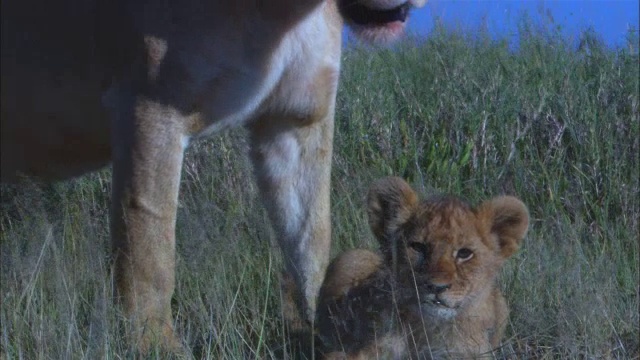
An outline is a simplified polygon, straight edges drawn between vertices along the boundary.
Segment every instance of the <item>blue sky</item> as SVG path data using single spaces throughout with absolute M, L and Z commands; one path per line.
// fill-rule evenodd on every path
M 428 34 L 434 24 L 434 19 L 440 19 L 444 24 L 452 26 L 459 26 L 465 29 L 476 29 L 485 21 L 487 27 L 491 34 L 516 38 L 517 30 L 517 22 L 524 11 L 538 24 L 560 26 L 564 35 L 575 39 L 581 30 L 591 26 L 609 46 L 624 46 L 627 32 L 630 27 L 638 31 L 639 13 L 638 0 L 526 0 L 522 1 L 510 0 L 428 0 L 426 5 L 420 9 L 414 9 L 409 24 L 410 31 L 420 34 Z

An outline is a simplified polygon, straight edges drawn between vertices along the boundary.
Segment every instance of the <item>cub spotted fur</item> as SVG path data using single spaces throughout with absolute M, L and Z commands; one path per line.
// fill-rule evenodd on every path
M 318 333 L 327 358 L 371 359 L 376 358 L 389 359 L 458 357 L 476 357 L 488 354 L 499 345 L 508 315 L 507 304 L 495 281 L 502 265 L 518 248 L 528 229 L 528 210 L 521 201 L 511 196 L 497 197 L 474 207 L 454 197 L 436 197 L 421 201 L 408 184 L 400 178 L 390 177 L 378 181 L 371 187 L 368 198 L 368 210 L 370 226 L 380 245 L 380 252 L 358 249 L 347 251 L 336 258 L 329 266 L 320 294 L 316 324 Z

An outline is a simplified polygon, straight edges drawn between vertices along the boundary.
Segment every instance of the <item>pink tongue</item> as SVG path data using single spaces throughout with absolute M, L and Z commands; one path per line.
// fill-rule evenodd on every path
M 399 21 L 393 21 L 395 22 L 388 23 L 384 25 L 389 31 L 396 32 L 402 32 L 404 29 L 404 23 Z

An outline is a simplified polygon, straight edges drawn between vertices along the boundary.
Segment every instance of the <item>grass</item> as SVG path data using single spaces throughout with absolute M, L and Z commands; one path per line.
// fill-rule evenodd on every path
M 401 175 L 425 194 L 443 192 L 456 194 L 476 202 L 502 193 L 517 195 L 529 206 L 532 219 L 530 231 L 522 249 L 508 263 L 500 280 L 512 310 L 505 343 L 496 356 L 503 358 L 639 358 L 640 254 L 639 247 L 640 189 L 640 143 L 637 34 L 630 33 L 628 48 L 610 49 L 602 44 L 595 33 L 584 31 L 578 47 L 550 31 L 535 30 L 523 25 L 517 49 L 504 40 L 439 28 L 426 40 L 411 40 L 387 50 L 372 51 L 354 46 L 345 52 L 337 109 L 332 201 L 333 253 L 352 247 L 375 247 L 365 216 L 364 199 L 369 183 L 380 176 Z M 110 304 L 108 209 L 111 174 L 106 170 L 70 182 L 48 185 L 3 186 L 0 217 L 1 359 L 55 359 L 132 358 L 135 354 L 121 341 L 118 309 Z M 245 134 L 241 128 L 191 146 L 185 164 L 177 225 L 178 253 L 178 281 L 173 305 L 177 330 L 198 359 L 273 357 L 289 337 L 282 324 L 278 280 L 282 262 L 252 179 Z

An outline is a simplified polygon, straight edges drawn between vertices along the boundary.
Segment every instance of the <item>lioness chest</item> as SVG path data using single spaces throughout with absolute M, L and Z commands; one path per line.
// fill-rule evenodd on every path
M 254 52 L 250 48 L 241 53 L 231 54 L 221 57 L 220 62 L 225 69 L 207 91 L 209 96 L 199 109 L 203 127 L 196 130 L 195 135 L 201 136 L 229 126 L 243 125 L 251 121 L 277 121 L 287 125 L 300 126 L 319 120 L 332 113 L 339 73 L 341 44 L 341 20 L 333 3 L 329 2 L 320 6 L 303 21 L 299 23 L 282 37 L 274 48 L 264 48 Z M 263 43 L 268 44 L 273 40 L 267 38 Z M 261 59 L 260 54 L 268 55 Z

